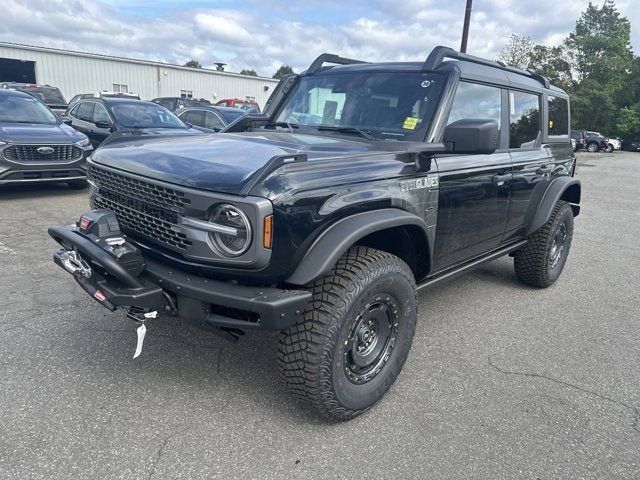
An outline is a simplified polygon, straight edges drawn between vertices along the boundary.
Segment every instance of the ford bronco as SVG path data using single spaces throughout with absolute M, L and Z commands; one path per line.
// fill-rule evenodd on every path
M 562 272 L 571 246 L 574 218 L 579 212 L 581 185 L 574 177 L 576 162 L 569 140 L 569 97 L 540 75 L 437 46 L 423 63 L 368 63 L 323 53 L 301 75 L 288 75 L 277 85 L 263 113 L 245 115 L 217 134 L 200 136 L 123 138 L 98 149 L 88 161 L 91 209 L 72 226 L 52 226 L 48 232 L 60 245 L 53 258 L 97 301 L 112 311 L 123 307 L 138 324 L 138 355 L 144 338 L 145 322 L 159 314 L 177 315 L 203 325 L 234 341 L 250 330 L 280 331 L 278 364 L 286 386 L 322 416 L 336 420 L 349 420 L 373 406 L 393 384 L 407 357 L 417 321 L 418 291 L 504 255 L 512 255 L 518 280 L 540 289 L 552 285 Z

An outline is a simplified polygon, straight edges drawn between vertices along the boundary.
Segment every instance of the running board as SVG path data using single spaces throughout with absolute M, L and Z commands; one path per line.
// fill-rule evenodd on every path
M 428 287 L 445 280 L 450 279 L 456 276 L 464 273 L 476 267 L 508 254 L 518 249 L 528 242 L 524 240 L 492 252 L 485 256 L 471 260 L 461 265 L 437 274 L 433 277 L 429 278 L 425 281 L 417 286 L 418 290 Z

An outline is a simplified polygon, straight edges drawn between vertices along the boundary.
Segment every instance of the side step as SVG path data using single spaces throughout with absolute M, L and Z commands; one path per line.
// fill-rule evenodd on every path
M 442 281 L 447 280 L 473 269 L 483 264 L 491 261 L 508 254 L 518 249 L 528 242 L 523 240 L 514 244 L 501 248 L 481 257 L 473 259 L 460 265 L 451 268 L 428 278 L 417 286 L 417 290 L 432 286 Z

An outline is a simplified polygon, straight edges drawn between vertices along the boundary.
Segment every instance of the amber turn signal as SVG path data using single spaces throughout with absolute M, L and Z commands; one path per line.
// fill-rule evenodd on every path
M 272 245 L 272 228 L 273 216 L 269 215 L 264 218 L 263 239 L 263 244 L 264 248 L 271 249 Z

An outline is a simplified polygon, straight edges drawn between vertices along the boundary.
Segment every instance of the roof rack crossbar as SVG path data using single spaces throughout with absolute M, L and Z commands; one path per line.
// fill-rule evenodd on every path
M 508 66 L 501 62 L 494 61 L 485 59 L 464 53 L 459 52 L 449 47 L 437 46 L 432 50 L 422 67 L 422 70 L 432 71 L 442 64 L 445 58 L 449 58 L 487 66 L 529 77 L 541 83 L 546 88 L 550 88 L 550 82 L 546 77 L 528 70 L 524 70 Z
M 330 63 L 340 65 L 357 64 L 368 63 L 363 61 L 341 57 L 335 54 L 323 53 L 314 60 L 306 72 L 308 74 L 313 74 L 320 70 L 325 63 Z

